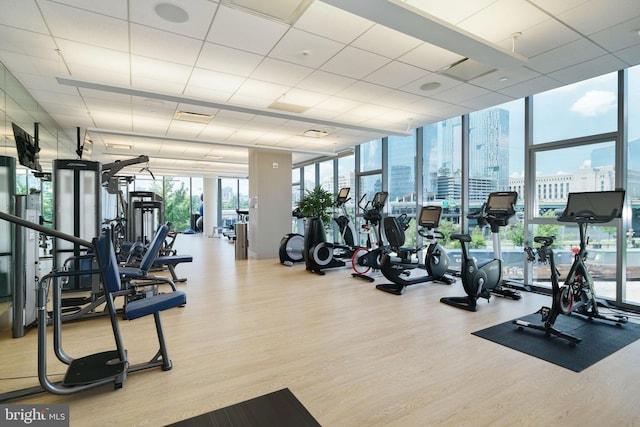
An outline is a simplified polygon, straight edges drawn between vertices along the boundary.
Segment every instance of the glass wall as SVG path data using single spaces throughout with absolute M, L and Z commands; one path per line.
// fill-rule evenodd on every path
M 626 248 L 626 280 L 622 291 L 624 300 L 629 303 L 640 304 L 640 120 L 636 119 L 640 116 L 640 65 L 628 70 L 628 112 L 627 135 L 628 144 L 626 149 L 627 161 L 627 171 L 625 187 L 627 203 L 631 207 L 630 217 L 626 222 L 623 230 L 626 238 L 625 244 Z
M 418 198 L 416 176 L 416 130 L 413 130 L 411 135 L 405 137 L 391 136 L 387 138 L 387 149 L 388 153 L 386 167 L 389 197 L 387 202 L 389 215 L 396 216 L 404 214 L 413 219 L 409 222 L 409 227 L 405 232 L 405 246 L 414 247 L 417 243 L 417 234 L 416 213 Z

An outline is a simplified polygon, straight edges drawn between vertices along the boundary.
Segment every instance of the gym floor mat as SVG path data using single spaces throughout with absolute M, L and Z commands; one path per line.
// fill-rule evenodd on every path
M 616 326 L 610 322 L 595 320 L 589 321 L 577 315 L 560 315 L 556 320 L 555 327 L 560 330 L 582 339 L 575 347 L 570 346 L 566 340 L 555 337 L 546 337 L 544 332 L 528 328 L 521 330 L 510 321 L 471 333 L 477 336 L 577 372 L 581 371 L 639 339 L 640 335 L 640 325 L 633 323 L 628 323 L 621 326 Z M 540 314 L 532 314 L 518 319 L 540 324 Z
M 319 427 L 320 425 L 289 389 L 285 388 L 265 395 L 178 422 L 166 427 L 245 427 L 267 427 L 271 426 L 278 427 Z

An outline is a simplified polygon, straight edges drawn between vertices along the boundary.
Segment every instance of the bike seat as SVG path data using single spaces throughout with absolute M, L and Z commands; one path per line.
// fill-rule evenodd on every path
M 468 234 L 451 234 L 450 237 L 452 239 L 458 240 L 462 242 L 471 242 L 471 236 Z

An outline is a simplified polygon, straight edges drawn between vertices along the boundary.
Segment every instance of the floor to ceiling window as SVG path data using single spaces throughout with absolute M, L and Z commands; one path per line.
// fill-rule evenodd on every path
M 533 194 L 527 200 L 533 204 L 531 223 L 533 235 L 554 235 L 556 240 L 554 245 L 557 265 L 562 277 L 567 273 L 573 261 L 573 254 L 579 243 L 578 226 L 571 224 L 558 222 L 557 218 L 564 211 L 569 193 L 614 190 L 616 186 L 617 92 L 617 72 L 542 93 L 533 97 L 533 145 L 531 149 L 532 180 L 527 183 Z M 600 297 L 616 299 L 617 229 L 618 220 L 607 224 L 597 224 L 588 226 L 589 248 L 587 264 L 594 277 L 596 292 Z M 534 266 L 531 277 L 536 282 L 548 285 L 550 273 L 547 266 Z
M 417 239 L 416 209 L 418 199 L 416 185 L 416 130 L 413 130 L 409 136 L 402 137 L 398 136 L 392 136 L 388 137 L 388 152 L 386 170 L 388 185 L 388 211 L 391 215 L 396 216 L 403 214 L 408 215 L 413 220 L 409 223 L 409 227 L 405 232 L 405 245 L 411 247 L 416 245 Z
M 640 66 L 628 69 L 628 110 L 627 137 L 628 143 L 626 152 L 627 158 L 626 199 L 631 207 L 630 218 L 627 222 L 624 230 L 626 238 L 626 281 L 623 294 L 625 302 L 636 304 L 640 303 L 640 120 L 637 119 L 640 115 Z

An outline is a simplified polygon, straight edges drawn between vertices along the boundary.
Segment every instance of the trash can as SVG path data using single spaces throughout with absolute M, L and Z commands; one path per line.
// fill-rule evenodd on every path
M 235 223 L 235 232 L 236 236 L 235 241 L 235 260 L 243 259 L 247 259 L 248 248 L 247 223 Z

